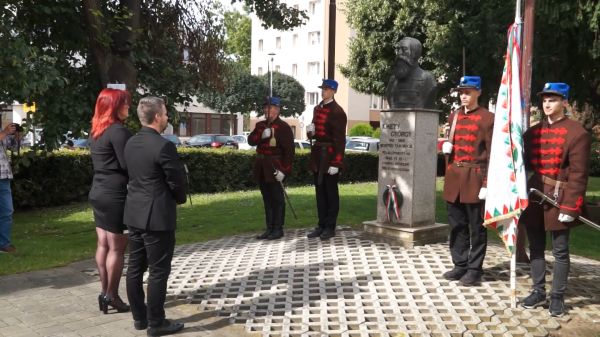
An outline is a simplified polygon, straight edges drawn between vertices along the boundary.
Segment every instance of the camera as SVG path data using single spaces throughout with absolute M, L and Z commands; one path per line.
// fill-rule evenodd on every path
M 24 130 L 24 128 L 18 123 L 12 123 L 12 125 L 14 125 L 16 129 L 16 132 L 23 132 Z

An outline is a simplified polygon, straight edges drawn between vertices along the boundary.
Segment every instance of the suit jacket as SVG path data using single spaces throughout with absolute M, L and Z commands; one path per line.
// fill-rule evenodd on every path
M 254 164 L 254 176 L 257 181 L 272 182 L 276 181 L 273 174 L 275 169 L 279 170 L 287 177 L 292 173 L 292 163 L 295 153 L 294 143 L 293 141 L 294 137 L 291 127 L 284 121 L 279 118 L 277 118 L 268 126 L 266 121 L 261 121 L 256 124 L 255 128 L 248 137 L 248 142 L 250 145 L 257 146 L 256 150 L 257 154 Z M 266 127 L 270 127 L 272 131 L 270 138 L 264 139 L 260 138 Z M 271 146 L 271 141 L 274 137 L 275 146 Z
M 560 210 L 547 204 L 543 206 L 545 230 L 561 230 L 577 224 L 579 222 L 563 223 L 557 220 L 560 212 L 576 217 L 582 214 L 584 210 L 584 198 L 587 186 L 589 168 L 591 141 L 591 136 L 579 123 L 565 117 L 551 125 L 545 120 L 528 129 L 524 135 L 524 158 L 527 171 L 535 173 L 528 180 L 528 187 L 538 189 L 553 198 L 555 186 L 543 182 L 543 176 L 566 183 L 559 186 L 557 202 L 560 206 Z M 520 223 L 540 222 L 540 219 L 530 218 L 530 214 L 535 207 L 543 207 L 531 201 L 528 207 L 520 219 Z
M 340 170 L 344 169 L 344 153 L 346 140 L 345 136 L 346 132 L 347 117 L 343 109 L 334 100 L 327 104 L 321 103 L 314 108 L 312 122 L 315 126 L 315 133 L 311 138 L 317 142 L 311 148 L 309 167 L 314 173 L 321 169 L 327 170 L 330 166 L 338 167 Z M 321 146 L 318 144 L 327 144 Z
M 494 115 L 483 107 L 479 107 L 465 114 L 463 106 L 450 115 L 450 123 L 454 123 L 454 116 L 458 114 L 455 128 L 454 139 L 448 140 L 454 144 L 452 152 L 447 158 L 447 166 L 445 175 L 443 197 L 447 202 L 474 203 L 482 202 L 478 197 L 481 187 L 486 187 L 487 171 L 490 154 L 494 119 Z
M 128 191 L 125 205 L 124 222 L 128 227 L 149 231 L 173 231 L 176 227 L 176 204 L 185 203 L 186 199 L 185 173 L 174 144 L 161 136 L 155 129 L 143 127 L 137 134 L 130 138 L 125 147 L 125 155 L 129 178 Z

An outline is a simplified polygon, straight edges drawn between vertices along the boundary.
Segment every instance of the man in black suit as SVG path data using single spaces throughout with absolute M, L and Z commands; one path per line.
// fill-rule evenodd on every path
M 147 336 L 160 336 L 175 333 L 183 328 L 183 324 L 165 319 L 164 305 L 168 278 L 170 273 L 175 241 L 176 215 L 176 205 L 186 202 L 185 174 L 174 144 L 159 135 L 166 128 L 168 118 L 164 100 L 154 97 L 146 97 L 140 100 L 137 110 L 137 114 L 142 125 L 141 130 L 127 142 L 124 152 L 129 176 L 128 190 L 124 214 L 124 222 L 129 230 L 130 252 L 126 283 L 128 296 L 134 321 L 134 327 L 139 330 L 147 329 Z M 147 306 L 144 302 L 143 274 L 149 267 Z

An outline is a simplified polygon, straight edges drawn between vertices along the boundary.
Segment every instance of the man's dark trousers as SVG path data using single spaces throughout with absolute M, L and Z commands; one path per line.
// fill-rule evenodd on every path
M 129 246 L 130 252 L 126 282 L 128 298 L 134 320 L 139 321 L 148 320 L 149 326 L 156 326 L 162 323 L 165 317 L 164 304 L 166 296 L 167 282 L 171 269 L 171 262 L 173 255 L 175 243 L 175 231 L 144 231 L 129 227 Z M 147 268 L 150 269 L 147 288 L 148 294 L 148 300 L 147 307 L 144 302 L 143 275 Z
M 487 245 L 487 229 L 482 225 L 483 221 L 482 212 L 483 202 L 470 204 L 460 203 L 459 202 L 453 203 L 447 202 L 448 220 L 451 228 L 450 235 L 450 249 L 454 265 L 458 268 L 472 270 L 481 273 Z
M 318 226 L 323 229 L 328 229 L 335 230 L 339 209 L 340 202 L 339 201 L 339 192 L 338 188 L 339 174 L 331 175 L 325 173 L 323 175 L 321 184 L 318 183 L 318 174 L 314 173 L 314 183 L 316 192 L 317 206 L 319 222 Z
M 281 182 L 261 182 L 259 183 L 264 205 L 265 213 L 265 219 L 266 225 L 279 226 L 283 226 L 285 215 L 285 204 L 284 193 Z

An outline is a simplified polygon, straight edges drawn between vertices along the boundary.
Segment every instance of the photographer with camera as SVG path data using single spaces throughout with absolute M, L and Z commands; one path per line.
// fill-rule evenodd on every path
M 15 150 L 22 136 L 21 132 L 23 129 L 18 123 L 9 123 L 0 133 L 0 253 L 13 253 L 17 250 L 12 243 L 10 238 L 11 234 L 13 209 L 13 204 L 10 182 L 13 178 L 9 157 L 6 150 L 8 149 Z

